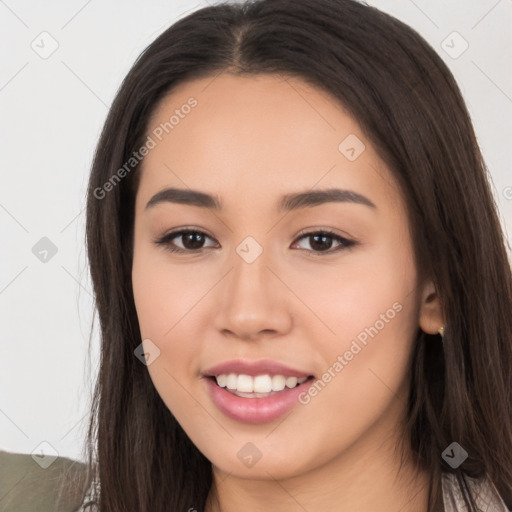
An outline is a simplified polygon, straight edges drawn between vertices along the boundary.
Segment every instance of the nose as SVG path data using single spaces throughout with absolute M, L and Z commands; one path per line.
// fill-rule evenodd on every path
M 236 253 L 232 258 L 233 267 L 224 280 L 223 286 L 218 290 L 218 303 L 215 319 L 215 326 L 218 331 L 225 335 L 249 341 L 264 337 L 276 337 L 289 332 L 293 324 L 290 296 L 290 292 L 278 277 L 278 273 L 271 267 L 264 251 L 254 262 L 248 263 Z

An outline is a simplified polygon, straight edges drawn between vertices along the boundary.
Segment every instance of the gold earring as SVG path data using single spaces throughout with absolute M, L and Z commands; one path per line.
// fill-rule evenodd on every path
M 438 331 L 439 335 L 443 338 L 444 336 L 445 326 L 441 326 L 443 327 L 440 327 Z

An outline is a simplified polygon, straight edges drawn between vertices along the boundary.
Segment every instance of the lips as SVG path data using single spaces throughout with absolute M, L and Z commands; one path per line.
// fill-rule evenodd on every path
M 300 396 L 307 391 L 314 381 L 313 378 L 307 380 L 303 383 L 292 389 L 288 388 L 282 391 L 276 392 L 272 392 L 269 396 L 258 398 L 240 397 L 218 386 L 214 379 L 206 377 L 203 381 L 206 387 L 206 392 L 219 411 L 230 419 L 241 422 L 253 424 L 269 422 L 276 420 L 283 416 L 292 409 L 298 405 Z
M 232 419 L 247 423 L 260 423 L 272 421 L 280 417 L 290 410 L 297 404 L 299 395 L 307 390 L 315 379 L 311 374 L 274 361 L 266 360 L 255 362 L 238 360 L 222 363 L 211 368 L 204 372 L 206 390 L 213 402 L 222 413 Z M 268 381 L 286 381 L 287 385 L 277 385 L 278 391 L 274 390 L 268 391 Z M 251 383 L 256 383 L 256 388 L 250 392 L 245 386 Z M 259 388 L 258 381 L 267 381 L 267 387 Z M 226 385 L 228 378 L 234 385 Z M 257 392 L 263 389 L 268 392 Z M 248 391 L 243 392 L 239 387 Z
M 251 362 L 240 360 L 234 360 L 219 364 L 205 371 L 203 374 L 209 377 L 215 377 L 219 375 L 226 374 L 246 375 L 255 377 L 255 376 L 267 374 L 271 376 L 278 375 L 282 375 L 286 377 L 295 377 L 299 378 L 313 376 L 308 372 L 293 368 L 278 362 L 270 360 L 263 360 L 255 362 Z

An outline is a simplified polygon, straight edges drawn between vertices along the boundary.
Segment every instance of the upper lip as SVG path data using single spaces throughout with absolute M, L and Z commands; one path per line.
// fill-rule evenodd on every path
M 295 369 L 276 361 L 268 360 L 251 361 L 239 360 L 231 360 L 215 365 L 202 373 L 206 376 L 217 376 L 223 374 L 232 374 L 254 376 L 267 374 L 272 375 L 282 375 L 286 377 L 290 377 L 294 376 L 299 378 L 304 377 L 308 377 L 313 374 Z

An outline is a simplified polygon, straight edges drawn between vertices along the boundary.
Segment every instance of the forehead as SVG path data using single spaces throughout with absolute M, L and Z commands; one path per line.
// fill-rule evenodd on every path
M 367 193 L 396 194 L 396 187 L 391 176 L 356 122 L 331 95 L 298 79 L 276 75 L 237 76 L 225 73 L 214 77 L 208 77 L 183 83 L 171 91 L 159 104 L 149 121 L 147 135 L 154 141 L 154 145 L 142 162 L 139 194 L 147 199 L 160 189 L 170 185 L 208 191 L 221 197 L 228 196 L 225 202 L 229 207 L 229 197 L 241 199 L 248 196 L 263 199 L 275 193 L 280 195 L 291 191 L 334 186 L 350 189 L 364 189 Z

